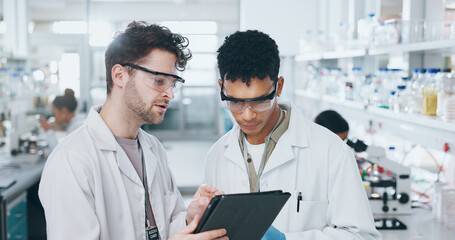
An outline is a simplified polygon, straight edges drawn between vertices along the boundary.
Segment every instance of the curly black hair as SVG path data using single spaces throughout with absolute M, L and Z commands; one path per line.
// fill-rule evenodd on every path
M 275 83 L 278 79 L 280 64 L 280 60 L 278 47 L 275 41 L 268 35 L 262 32 L 255 30 L 248 30 L 246 31 L 238 31 L 231 35 L 225 38 L 223 45 L 218 50 L 217 60 L 221 78 L 225 80 L 235 81 L 240 78 L 245 83 L 249 86 L 251 78 L 255 77 L 262 79 L 269 76 Z
M 134 21 L 129 23 L 125 30 L 117 33 L 114 39 L 110 44 L 105 54 L 107 93 L 109 95 L 113 85 L 111 73 L 112 68 L 115 64 L 130 63 L 137 64 L 154 49 L 162 49 L 171 52 L 177 57 L 176 66 L 177 70 L 181 71 L 185 70 L 187 62 L 192 56 L 191 51 L 187 49 L 189 42 L 187 38 L 177 33 L 173 33 L 166 27 L 155 24 L 149 24 L 143 21 Z M 131 68 L 129 72 L 133 71 Z

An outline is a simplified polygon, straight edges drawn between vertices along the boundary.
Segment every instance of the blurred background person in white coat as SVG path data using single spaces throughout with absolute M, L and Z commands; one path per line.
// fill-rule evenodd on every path
M 47 143 L 49 148 L 51 151 L 55 148 L 59 141 L 62 137 L 67 135 L 82 125 L 85 119 L 85 115 L 76 114 L 78 103 L 73 90 L 71 89 L 65 89 L 65 93 L 61 96 L 57 96 L 53 101 L 51 107 L 55 120 L 53 123 L 49 123 L 47 119 L 43 117 L 40 120 L 40 126 L 44 129 Z

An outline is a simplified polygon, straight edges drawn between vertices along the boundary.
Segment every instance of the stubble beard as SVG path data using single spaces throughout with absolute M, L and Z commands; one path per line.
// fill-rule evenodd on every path
M 127 106 L 133 114 L 135 114 L 137 119 L 138 119 L 144 123 L 149 124 L 159 124 L 163 121 L 164 117 L 164 113 L 159 112 L 154 110 L 154 102 L 151 103 L 151 107 L 149 109 L 146 104 L 140 97 L 140 95 L 136 88 L 134 82 L 136 81 L 132 79 L 126 84 L 125 89 L 124 99 Z

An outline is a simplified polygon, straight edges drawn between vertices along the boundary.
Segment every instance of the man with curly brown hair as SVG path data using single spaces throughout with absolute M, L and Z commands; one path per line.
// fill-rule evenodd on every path
M 192 56 L 187 48 L 188 40 L 179 34 L 175 34 L 165 27 L 143 22 L 131 22 L 125 30 L 117 35 L 109 46 L 105 54 L 107 90 L 108 96 L 104 105 L 91 108 L 85 124 L 66 137 L 49 156 L 42 176 L 39 193 L 46 215 L 48 239 L 53 240 L 71 239 L 80 240 L 124 240 L 135 239 L 139 240 L 172 239 L 226 239 L 224 229 L 192 234 L 211 197 L 219 192 L 214 188 L 205 184 L 199 188 L 188 208 L 185 209 L 181 196 L 168 166 L 165 150 L 157 138 L 140 129 L 143 124 L 158 124 L 162 122 L 170 100 L 174 98 L 174 89 L 185 81 L 176 72 L 184 70 L 187 62 Z
M 230 131 L 214 144 L 207 155 L 204 181 L 227 193 L 238 193 L 281 190 L 292 194 L 290 198 L 264 236 L 264 240 L 277 239 L 281 240 L 288 239 L 381 239 L 375 227 L 367 197 L 359 176 L 355 159 L 347 145 L 338 137 L 328 130 L 306 119 L 297 108 L 289 104 L 278 104 L 278 98 L 282 92 L 285 78 L 279 76 L 280 58 L 277 44 L 271 37 L 264 33 L 254 30 L 233 33 L 227 37 L 218 51 L 219 82 L 221 99 L 234 118 L 236 123 Z

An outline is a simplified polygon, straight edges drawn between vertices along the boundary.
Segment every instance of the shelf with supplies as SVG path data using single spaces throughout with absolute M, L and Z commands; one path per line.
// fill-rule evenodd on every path
M 311 52 L 295 55 L 295 61 L 301 62 L 304 61 L 314 61 L 328 59 L 333 59 L 348 58 L 366 56 L 372 56 L 388 54 L 403 52 L 410 52 L 425 51 L 451 48 L 455 48 L 455 40 L 441 40 L 437 41 L 433 41 L 410 43 L 399 44 L 393 45 L 377 46 L 365 48 L 349 49 L 337 51 Z
M 309 93 L 301 89 L 296 89 L 294 94 L 303 100 L 296 104 L 299 106 L 307 104 L 316 107 L 320 110 L 332 109 L 351 119 L 355 119 L 366 124 L 375 123 L 380 123 L 381 130 L 403 138 L 411 140 L 416 143 L 437 149 L 442 150 L 445 144 L 448 144 L 450 148 L 449 152 L 455 153 L 455 122 L 447 122 L 440 120 L 435 117 L 431 116 L 412 114 L 398 113 L 391 110 L 363 104 L 358 102 L 351 101 L 338 98 L 332 96 Z
M 27 61 L 28 59 L 28 57 L 24 56 L 14 56 L 11 54 L 0 51 L 0 58 L 4 58 L 8 60 L 6 61 L 16 61 L 20 62 L 23 61 Z

